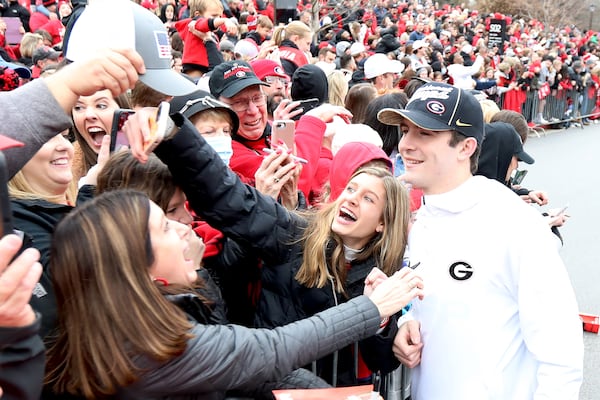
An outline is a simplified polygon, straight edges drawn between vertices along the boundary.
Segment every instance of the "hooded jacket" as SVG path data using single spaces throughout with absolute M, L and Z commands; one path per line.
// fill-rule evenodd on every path
M 369 162 L 374 161 L 384 161 L 387 165 L 391 172 L 392 164 L 390 160 L 382 149 L 370 143 L 360 142 L 350 142 L 341 147 L 334 157 L 331 165 L 329 178 L 330 186 L 330 201 L 336 200 L 343 191 L 351 177 L 360 167 Z
M 315 98 L 319 99 L 319 105 L 328 102 L 328 83 L 327 78 L 323 70 L 314 64 L 308 64 L 300 67 L 295 71 L 292 77 L 292 82 L 290 94 L 293 100 L 305 100 Z
M 517 134 L 513 126 L 503 122 L 493 122 L 485 125 L 485 137 L 481 147 L 481 153 L 479 158 L 477 175 L 482 175 L 490 179 L 494 179 L 503 184 L 507 184 L 506 178 L 507 172 L 513 156 L 512 140 L 509 135 Z
M 507 181 L 506 177 L 513 155 L 519 160 L 529 164 L 534 164 L 534 159 L 524 151 L 520 136 L 512 125 L 504 122 L 494 122 L 486 125 L 485 130 L 486 135 L 482 147 L 482 151 L 479 161 L 479 169 L 478 174 L 493 179 L 510 186 L 510 182 Z

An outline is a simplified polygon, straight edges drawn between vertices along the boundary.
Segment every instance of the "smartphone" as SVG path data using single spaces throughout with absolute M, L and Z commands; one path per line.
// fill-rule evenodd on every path
M 114 112 L 111 130 L 111 134 L 110 151 L 111 153 L 123 146 L 130 146 L 126 136 L 122 130 L 124 124 L 127 120 L 131 114 L 135 113 L 135 111 L 130 109 L 118 109 Z
M 289 149 L 294 150 L 295 126 L 295 121 L 291 120 L 274 120 L 273 123 L 272 128 L 271 147 L 274 148 L 278 146 L 279 140 L 283 141 Z
M 555 213 L 552 215 L 553 217 L 558 216 L 564 213 L 569 206 L 569 204 L 567 204 L 561 208 Z
M 4 154 L 0 151 L 0 199 L 1 203 L 2 223 L 0 238 L 8 234 L 13 233 L 12 219 L 12 215 L 10 201 L 7 184 L 8 180 L 8 175 L 6 161 Z
M 148 141 L 144 143 L 143 149 L 147 154 L 151 153 L 162 140 L 167 136 L 173 128 L 174 124 L 170 117 L 170 103 L 164 101 L 159 104 L 155 118 L 149 118 L 150 132 L 150 137 Z
M 293 120 L 297 120 L 308 111 L 319 106 L 319 99 L 315 98 L 311 98 L 313 99 L 299 100 L 300 104 L 295 108 L 301 108 L 304 110 L 300 114 L 293 117 Z
M 516 170 L 516 172 L 513 178 L 511 183 L 513 186 L 516 185 L 520 185 L 523 180 L 527 174 L 528 172 L 528 170 Z
M 30 236 L 21 231 L 14 228 L 12 222 L 12 212 L 7 182 L 8 184 L 8 173 L 5 156 L 1 150 L 0 153 L 0 208 L 2 223 L 1 228 L 0 237 L 10 234 L 14 234 L 20 237 L 22 241 L 22 244 L 20 249 L 12 259 L 14 260 L 17 257 L 27 248 L 32 246 L 32 240 Z

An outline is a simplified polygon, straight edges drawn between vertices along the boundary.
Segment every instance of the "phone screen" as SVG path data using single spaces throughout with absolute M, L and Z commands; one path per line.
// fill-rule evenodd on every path
M 277 147 L 280 140 L 284 142 L 288 148 L 293 150 L 294 148 L 295 126 L 295 122 L 292 120 L 275 120 L 273 122 L 271 143 L 273 147 Z
M 129 117 L 135 111 L 128 109 L 119 109 L 115 111 L 113 118 L 113 122 L 111 130 L 111 135 L 110 152 L 112 153 L 115 149 L 119 149 L 123 146 L 130 146 L 126 136 L 122 130 L 125 123 Z
M 1 227 L 2 231 L 0 237 L 2 237 L 13 232 L 12 221 L 12 216 L 7 184 L 8 180 L 8 175 L 5 157 L 3 153 L 0 150 L 0 193 L 2 225 Z
M 527 175 L 528 171 L 526 170 L 517 170 L 512 181 L 512 185 L 520 185 L 526 175 Z

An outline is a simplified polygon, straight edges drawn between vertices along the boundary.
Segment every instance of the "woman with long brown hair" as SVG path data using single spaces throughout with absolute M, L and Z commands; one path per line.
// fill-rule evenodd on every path
M 206 304 L 193 289 L 196 279 L 194 263 L 185 258 L 187 242 L 182 240 L 168 222 L 160 208 L 139 192 L 113 191 L 101 195 L 73 211 L 58 225 L 53 239 L 52 256 L 53 277 L 59 310 L 59 335 L 48 351 L 46 384 L 57 394 L 71 394 L 91 398 L 113 396 L 133 398 L 221 398 L 228 389 L 253 389 L 265 382 L 277 381 L 292 370 L 340 347 L 375 333 L 382 318 L 389 317 L 416 296 L 422 296 L 420 279 L 411 270 L 402 272 L 374 287 L 370 282 L 365 289 L 371 300 L 362 296 L 307 320 L 272 330 L 256 330 L 235 326 L 207 325 L 201 321 L 206 317 Z
M 154 152 L 166 164 L 186 195 L 191 207 L 211 225 L 233 239 L 250 246 L 264 262 L 261 281 L 262 287 L 255 318 L 255 326 L 270 328 L 281 326 L 315 314 L 360 295 L 364 288 L 366 277 L 375 266 L 388 277 L 402 268 L 410 215 L 407 190 L 388 170 L 377 168 L 359 169 L 351 178 L 335 201 L 322 207 L 319 211 L 302 214 L 288 211 L 238 180 L 234 173 L 225 168 L 209 145 L 196 133 L 191 123 L 178 114 L 173 114 L 173 119 L 180 128 L 173 138 L 160 144 Z M 340 370 L 338 383 L 352 384 L 358 382 L 351 351 L 346 351 L 347 357 L 340 357 Z M 147 159 L 138 152 L 136 136 L 130 133 L 133 154 L 142 159 Z M 139 113 L 128 123 L 132 130 L 136 123 L 144 123 L 145 116 Z M 386 335 L 393 337 L 396 328 L 394 323 L 384 324 Z M 376 364 L 377 360 L 373 360 L 374 370 L 389 368 Z M 336 379 L 324 372 L 323 377 L 333 383 Z M 376 352 L 372 348 L 366 354 Z

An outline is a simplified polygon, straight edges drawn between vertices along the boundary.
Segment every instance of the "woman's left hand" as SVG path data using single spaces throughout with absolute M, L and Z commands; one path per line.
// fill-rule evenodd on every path
M 389 277 L 378 268 L 374 267 L 370 272 L 365 279 L 365 284 L 363 294 L 369 297 L 377 286 Z
M 282 187 L 293 177 L 296 165 L 292 159 L 287 149 L 279 147 L 276 151 L 270 154 L 266 155 L 255 175 L 255 188 L 264 194 L 272 197 L 277 200 L 279 198 Z
M 298 115 L 300 115 L 304 110 L 300 107 L 299 107 L 301 103 L 298 101 L 294 101 L 287 99 L 283 99 L 274 111 L 273 116 L 274 120 L 288 120 L 292 119 Z
M 78 187 L 80 188 L 85 185 L 92 185 L 96 186 L 97 182 L 97 178 L 100 172 L 110 157 L 110 151 L 111 135 L 103 135 L 102 141 L 96 164 L 90 168 L 85 176 L 81 177 L 78 183 Z

